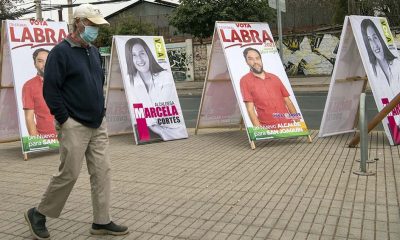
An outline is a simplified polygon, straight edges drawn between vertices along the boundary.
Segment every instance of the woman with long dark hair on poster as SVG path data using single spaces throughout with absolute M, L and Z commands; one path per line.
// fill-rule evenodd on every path
M 144 108 L 149 108 L 171 104 L 179 106 L 179 101 L 173 82 L 172 74 L 161 66 L 154 57 L 150 49 L 144 40 L 140 38 L 130 38 L 125 45 L 125 54 L 127 67 L 127 71 L 133 93 L 131 95 L 135 103 L 142 103 Z M 186 138 L 188 136 L 187 131 L 182 119 L 168 123 L 161 123 L 152 118 L 146 120 L 149 129 L 163 140 L 170 140 L 182 138 Z
M 382 104 L 387 105 L 400 91 L 400 62 L 399 62 L 397 50 L 394 47 L 394 53 L 391 52 L 376 25 L 371 19 L 364 19 L 361 23 L 361 31 L 363 39 L 374 74 L 375 79 L 370 79 L 370 81 L 375 81 L 377 87 L 375 90 L 379 97 Z M 400 144 L 400 129 L 398 125 L 400 121 L 400 117 L 391 113 L 387 116 L 388 122 L 388 126 L 395 144 Z
M 395 95 L 399 92 L 400 78 L 400 64 L 398 59 L 389 49 L 387 45 L 374 22 L 370 19 L 364 19 L 361 23 L 361 30 L 365 46 L 368 54 L 369 60 L 372 66 L 375 76 L 380 81 L 386 81 L 386 82 Z

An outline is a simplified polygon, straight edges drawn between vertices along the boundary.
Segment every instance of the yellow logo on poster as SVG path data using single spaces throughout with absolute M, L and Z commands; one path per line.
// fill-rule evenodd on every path
M 166 52 L 164 44 L 163 39 L 159 37 L 155 37 L 154 40 L 154 44 L 156 52 L 157 59 L 160 60 L 165 60 L 166 58 Z
M 392 45 L 394 40 L 387 21 L 386 19 L 380 19 L 381 26 L 385 37 L 388 44 L 388 45 Z

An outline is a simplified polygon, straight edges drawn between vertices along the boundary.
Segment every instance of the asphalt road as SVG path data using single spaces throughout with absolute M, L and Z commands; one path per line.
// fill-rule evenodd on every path
M 319 129 L 325 105 L 327 94 L 327 92 L 300 92 L 295 94 L 298 103 L 307 125 L 309 129 Z M 181 96 L 179 97 L 185 121 L 187 127 L 192 128 L 196 126 L 197 117 L 200 103 L 201 96 Z M 377 113 L 377 109 L 371 93 L 367 93 L 366 100 L 366 111 L 368 120 L 372 119 Z M 375 130 L 384 130 L 380 124 Z

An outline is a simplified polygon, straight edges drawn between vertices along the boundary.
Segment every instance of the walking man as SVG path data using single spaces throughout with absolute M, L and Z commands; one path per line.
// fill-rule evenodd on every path
M 38 239 L 49 239 L 50 235 L 45 225 L 46 217 L 58 218 L 77 179 L 85 156 L 90 177 L 91 191 L 93 210 L 93 223 L 90 230 L 91 234 L 103 235 L 107 234 L 114 235 L 128 234 L 128 228 L 112 222 L 109 214 L 110 194 L 110 169 L 108 155 L 108 138 L 106 126 L 103 90 L 104 76 L 101 66 L 101 61 L 98 49 L 91 44 L 96 39 L 100 25 L 110 25 L 95 6 L 88 4 L 82 4 L 76 8 L 74 13 L 73 32 L 52 49 L 47 59 L 44 76 L 43 95 L 48 106 L 56 121 L 56 128 L 59 134 L 60 150 L 60 161 L 59 172 L 53 176 L 47 190 L 38 206 L 30 209 L 25 214 L 25 218 L 34 237 Z

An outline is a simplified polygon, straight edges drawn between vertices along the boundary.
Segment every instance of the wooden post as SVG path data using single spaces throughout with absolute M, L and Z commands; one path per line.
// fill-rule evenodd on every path
M 390 113 L 400 102 L 400 93 L 398 94 L 397 94 L 395 98 L 390 101 L 389 104 L 384 107 L 368 124 L 368 133 L 373 129 Z M 349 147 L 354 147 L 359 143 L 360 139 L 360 135 L 361 134 L 357 133 L 350 142 L 349 145 Z
M 206 78 L 203 86 L 202 95 L 201 99 L 200 104 L 199 110 L 196 123 L 195 132 L 195 134 L 196 136 L 199 128 L 200 121 L 200 117 L 203 107 L 204 99 L 206 88 L 208 81 L 207 81 L 209 70 L 208 70 L 206 74 Z
M 112 41 L 110 57 L 109 64 L 107 71 L 108 71 L 107 74 L 106 82 L 107 86 L 106 87 L 105 101 L 106 105 L 108 101 L 109 91 L 110 89 L 114 89 L 112 88 L 110 88 L 110 81 L 112 68 L 113 62 L 112 64 L 113 57 L 114 51 L 116 47 L 115 44 L 114 39 L 113 37 Z M 124 90 L 123 86 L 122 89 Z
M 67 0 L 68 6 L 68 24 L 71 25 L 73 21 L 73 11 L 72 2 L 73 4 L 72 0 Z
M 1 24 L 2 24 L 1 30 L 1 34 L 0 39 L 1 39 L 0 44 L 0 91 L 3 89 L 13 89 L 14 87 L 12 82 L 11 86 L 3 86 L 2 83 L 2 78 L 3 64 L 4 46 L 8 39 L 6 39 L 6 20 L 2 20 Z M 13 139 L 1 140 L 0 143 L 2 143 L 11 142 L 21 140 L 18 137 Z
M 350 77 L 343 79 L 336 79 L 336 81 L 334 82 L 339 83 L 349 82 L 356 81 L 366 81 L 369 79 L 366 77 L 354 76 L 356 77 Z
M 28 159 L 28 154 L 26 153 L 22 154 L 24 155 L 24 161 L 27 161 Z
M 1 88 L 2 72 L 3 56 L 3 51 L 4 43 L 7 41 L 6 38 L 5 30 L 6 32 L 5 26 L 6 28 L 5 20 L 2 20 L 1 25 L 2 23 L 1 31 L 0 40 L 0 86 Z
M 255 147 L 255 142 L 254 141 L 250 141 L 250 145 L 252 150 L 255 150 L 256 146 Z
M 37 20 L 43 20 L 42 13 L 42 9 L 41 0 L 35 0 L 36 17 Z

